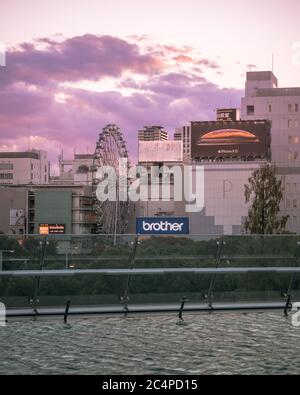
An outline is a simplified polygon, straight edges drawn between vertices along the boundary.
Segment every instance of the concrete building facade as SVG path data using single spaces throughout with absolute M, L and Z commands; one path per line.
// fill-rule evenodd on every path
M 161 141 L 168 140 L 168 134 L 164 129 L 162 126 L 145 126 L 143 129 L 138 131 L 138 140 L 141 141 L 157 141 L 157 140 Z
M 53 177 L 52 176 L 50 180 L 51 184 L 64 184 L 68 183 L 76 185 L 92 185 L 93 173 L 93 168 L 94 154 L 74 154 L 74 159 L 65 159 L 62 153 L 59 157 L 59 176 Z
M 31 151 L 21 152 L 0 152 L 0 185 L 16 185 L 39 184 L 48 184 L 50 176 L 50 165 L 48 159 L 48 155 L 46 151 L 36 150 L 32 149 Z
M 0 211 L 0 232 L 8 234 L 22 235 L 27 234 L 39 234 L 41 225 L 54 225 L 58 224 L 63 226 L 65 234 L 89 234 L 94 233 L 96 220 L 93 208 L 93 201 L 91 187 L 82 185 L 74 185 L 72 186 L 68 185 L 46 185 L 24 186 L 4 186 L 0 187 L 0 196 L 1 200 Z
M 300 233 L 300 87 L 288 88 L 279 88 L 277 79 L 271 71 L 265 72 L 248 72 L 245 90 L 245 96 L 242 100 L 242 119 L 248 120 L 259 119 L 265 119 L 270 120 L 272 124 L 271 133 L 271 145 L 272 161 L 277 167 L 278 174 L 282 179 L 284 187 L 284 200 L 281 207 L 281 215 L 289 215 L 288 229 L 293 232 Z

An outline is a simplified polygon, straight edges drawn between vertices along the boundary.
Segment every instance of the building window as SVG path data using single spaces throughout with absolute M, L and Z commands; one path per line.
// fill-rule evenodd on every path
M 298 208 L 298 202 L 295 198 L 295 200 L 293 200 L 293 208 L 296 209 Z
M 297 225 L 297 216 L 293 216 L 293 224 L 296 225 Z
M 292 120 L 288 120 L 288 128 L 293 128 L 293 121 Z
M 299 104 L 296 103 L 295 106 L 295 112 L 299 112 Z
M 254 115 L 255 111 L 255 109 L 254 105 L 248 105 L 247 108 L 247 115 L 249 116 Z
M 288 138 L 288 143 L 291 144 L 295 145 L 299 144 L 299 137 L 297 136 L 293 136 L 289 135 Z
M 272 110 L 272 106 L 273 105 L 269 104 L 269 111 L 271 114 Z
M 299 127 L 299 122 L 300 121 L 296 120 L 294 122 L 294 127 L 297 128 Z
M 286 192 L 290 192 L 290 183 L 287 183 L 286 186 Z
M 288 154 L 288 160 L 290 161 L 294 161 L 298 160 L 298 151 L 293 151 L 295 152 L 289 151 Z
M 13 178 L 13 174 L 11 173 L 0 173 L 0 179 L 3 180 L 12 180 Z
M 13 163 L 0 163 L 0 170 L 13 170 Z
M 292 104 L 289 103 L 288 106 L 288 112 L 292 112 Z
M 289 209 L 290 207 L 290 201 L 288 198 L 286 201 L 286 208 Z

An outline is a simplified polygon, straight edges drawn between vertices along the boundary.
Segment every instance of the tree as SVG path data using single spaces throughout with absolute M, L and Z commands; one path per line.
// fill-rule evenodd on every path
M 276 234 L 285 233 L 285 230 L 289 216 L 279 216 L 280 210 L 280 204 L 283 199 L 282 181 L 276 177 L 276 169 L 275 165 L 265 164 L 255 171 L 249 179 L 249 184 L 245 186 L 245 199 L 247 204 L 251 204 L 245 224 L 246 233 L 257 234 Z

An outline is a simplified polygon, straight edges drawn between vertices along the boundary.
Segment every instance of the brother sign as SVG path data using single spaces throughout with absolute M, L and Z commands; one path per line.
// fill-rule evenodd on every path
M 157 234 L 161 235 L 176 234 L 189 234 L 189 219 L 186 217 L 175 218 L 175 217 L 141 217 L 136 219 L 136 234 L 146 234 L 153 235 Z

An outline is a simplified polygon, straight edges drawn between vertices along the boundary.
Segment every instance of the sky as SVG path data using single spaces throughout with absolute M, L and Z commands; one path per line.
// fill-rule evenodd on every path
M 65 156 L 71 157 L 74 151 L 84 153 L 93 151 L 99 132 L 107 123 L 117 123 L 124 132 L 132 157 L 136 155 L 136 138 L 138 129 L 148 124 L 161 124 L 173 135 L 175 127 L 182 126 L 192 120 L 204 120 L 215 119 L 214 108 L 226 106 L 238 106 L 243 93 L 246 72 L 250 70 L 270 70 L 274 53 L 274 72 L 278 78 L 280 86 L 300 86 L 300 65 L 293 63 L 293 49 L 300 48 L 300 0 L 212 0 L 208 1 L 198 0 L 63 0 L 0 0 L 0 41 L 6 48 L 6 67 L 0 67 L 0 151 L 13 151 L 31 147 L 48 150 L 54 164 L 63 147 Z

